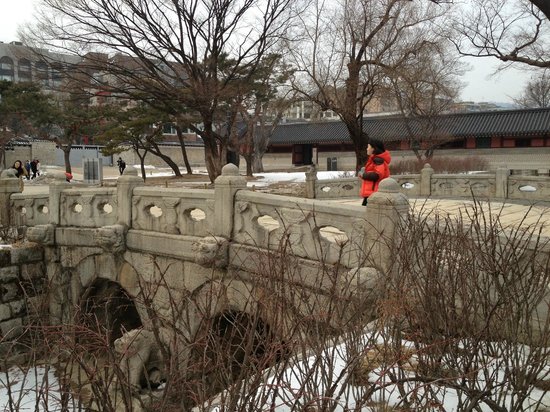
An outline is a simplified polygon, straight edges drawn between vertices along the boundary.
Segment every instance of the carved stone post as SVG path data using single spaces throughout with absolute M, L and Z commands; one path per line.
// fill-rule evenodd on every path
M 420 194 L 422 196 L 430 196 L 431 194 L 431 179 L 434 172 L 430 164 L 426 163 L 421 171 Z
M 15 176 L 15 171 L 12 169 L 6 169 L 1 173 L 0 178 L 0 223 L 4 228 L 9 227 L 12 225 L 10 201 L 11 203 L 11 195 L 14 193 L 20 193 L 22 190 L 22 182 L 19 178 Z
M 317 180 L 317 173 L 316 166 L 314 165 L 310 165 L 305 173 L 306 194 L 306 198 L 313 199 L 316 197 L 316 193 L 315 188 Z
M 239 168 L 233 164 L 229 163 L 222 168 L 222 175 L 215 180 L 215 204 L 214 209 L 215 215 L 213 232 L 215 236 L 221 236 L 230 239 L 232 236 L 234 217 L 234 198 L 237 191 L 246 188 L 246 180 L 243 176 L 239 176 Z
M 510 172 L 508 168 L 504 165 L 499 165 L 496 171 L 495 182 L 495 197 L 498 199 L 506 199 L 508 195 L 508 179 Z
M 367 227 L 365 250 L 367 254 L 367 266 L 373 266 L 380 269 L 383 273 L 387 273 L 391 263 L 393 248 L 398 231 L 398 227 L 403 220 L 407 216 L 409 209 L 409 203 L 407 197 L 400 192 L 398 183 L 393 178 L 386 178 L 380 182 L 378 191 L 373 194 L 369 197 L 366 212 Z
M 143 183 L 143 179 L 139 177 L 137 169 L 129 165 L 125 170 L 123 175 L 120 176 L 117 180 L 117 206 L 118 210 L 117 223 L 127 228 L 130 228 L 132 223 L 132 203 L 133 189 L 137 186 Z
M 61 220 L 61 192 L 69 187 L 69 183 L 68 183 L 64 172 L 54 172 L 53 176 L 55 180 L 49 184 L 49 223 L 53 225 L 59 225 Z

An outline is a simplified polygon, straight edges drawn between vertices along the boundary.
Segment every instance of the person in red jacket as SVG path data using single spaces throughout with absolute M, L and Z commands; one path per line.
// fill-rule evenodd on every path
M 391 156 L 389 152 L 385 150 L 384 144 L 380 140 L 374 139 L 370 139 L 367 148 L 367 161 L 364 167 L 360 169 L 358 175 L 362 180 L 361 190 L 360 194 L 363 199 L 362 205 L 366 206 L 368 201 L 368 197 L 378 190 L 378 186 L 380 181 L 390 176 L 389 165 L 391 161 Z

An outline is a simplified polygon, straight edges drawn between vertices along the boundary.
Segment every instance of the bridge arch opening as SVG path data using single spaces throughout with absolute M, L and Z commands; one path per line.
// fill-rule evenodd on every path
M 199 330 L 191 358 L 191 369 L 197 372 L 194 381 L 197 386 L 208 385 L 200 389 L 207 393 L 213 395 L 225 389 L 235 381 L 244 375 L 258 372 L 274 364 L 289 354 L 286 345 L 272 330 L 269 324 L 265 322 L 257 315 L 235 310 L 227 310 L 216 315 L 212 318 L 204 321 Z
M 115 340 L 121 337 L 125 331 L 129 331 L 138 328 L 142 326 L 142 322 L 134 302 L 121 285 L 108 279 L 98 278 L 83 292 L 81 299 L 81 311 L 84 326 L 91 331 L 102 334 L 107 337 L 111 346 L 113 345 Z

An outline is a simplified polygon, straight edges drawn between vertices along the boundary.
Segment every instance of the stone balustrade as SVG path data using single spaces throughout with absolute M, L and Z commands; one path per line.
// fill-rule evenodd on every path
M 47 244 L 55 237 L 52 230 L 57 231 L 57 243 L 66 245 L 86 243 L 87 235 L 77 234 L 78 229 L 109 228 L 110 234 L 101 233 L 99 237 L 111 237 L 120 231 L 115 226 L 125 227 L 127 245 L 151 253 L 160 253 L 192 259 L 191 247 L 197 239 L 209 236 L 220 236 L 236 244 L 272 250 L 277 249 L 285 238 L 292 244 L 292 254 L 301 258 L 332 263 L 339 262 L 348 267 L 359 267 L 365 264 L 366 252 L 371 246 L 365 246 L 369 232 L 384 231 L 383 227 L 373 227 L 366 218 L 366 209 L 360 206 L 331 204 L 307 199 L 254 192 L 246 189 L 246 181 L 232 165 L 227 165 L 222 175 L 216 180 L 215 189 L 186 189 L 143 186 L 134 169 L 128 168 L 126 173 L 118 179 L 117 187 L 79 187 L 66 183 L 63 175 L 59 174 L 43 194 L 23 194 L 14 182 L 15 176 L 5 176 L 0 185 L 12 189 L 4 191 L 4 201 L 10 205 L 9 221 L 2 221 L 3 226 L 33 227 L 33 238 Z M 397 211 L 395 204 L 408 205 L 408 200 L 392 189 L 389 193 L 382 189 L 380 194 L 396 211 L 395 218 L 407 211 Z M 112 246 L 119 241 L 111 240 Z
M 512 174 L 510 170 L 504 167 L 500 167 L 493 173 L 465 174 L 435 174 L 430 165 L 426 164 L 420 174 L 392 175 L 393 179 L 398 182 L 401 192 L 409 197 L 453 197 L 507 200 L 520 200 L 543 201 L 550 199 L 550 176 L 533 176 L 525 174 Z M 359 193 L 361 182 L 358 177 L 320 180 L 311 175 L 306 181 L 306 193 L 310 198 L 325 199 L 334 199 L 346 197 L 359 197 Z M 311 169 L 308 173 L 315 175 L 315 170 Z

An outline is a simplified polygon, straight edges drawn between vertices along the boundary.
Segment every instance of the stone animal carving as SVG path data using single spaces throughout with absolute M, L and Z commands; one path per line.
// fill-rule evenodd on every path
M 142 328 L 138 328 L 125 333 L 119 338 L 115 340 L 114 344 L 116 352 L 121 355 L 120 366 L 121 370 L 126 374 L 129 384 L 135 389 L 139 389 L 145 386 L 158 386 L 164 378 L 162 371 L 162 357 L 161 352 L 153 332 Z
M 193 250 L 195 254 L 195 262 L 200 265 L 206 267 L 225 268 L 228 263 L 228 242 L 226 238 L 212 236 L 208 236 L 193 244 Z
M 94 234 L 95 239 L 98 245 L 106 251 L 111 252 L 123 252 L 125 249 L 125 228 L 121 225 L 114 225 L 110 226 L 105 226 L 96 230 Z

